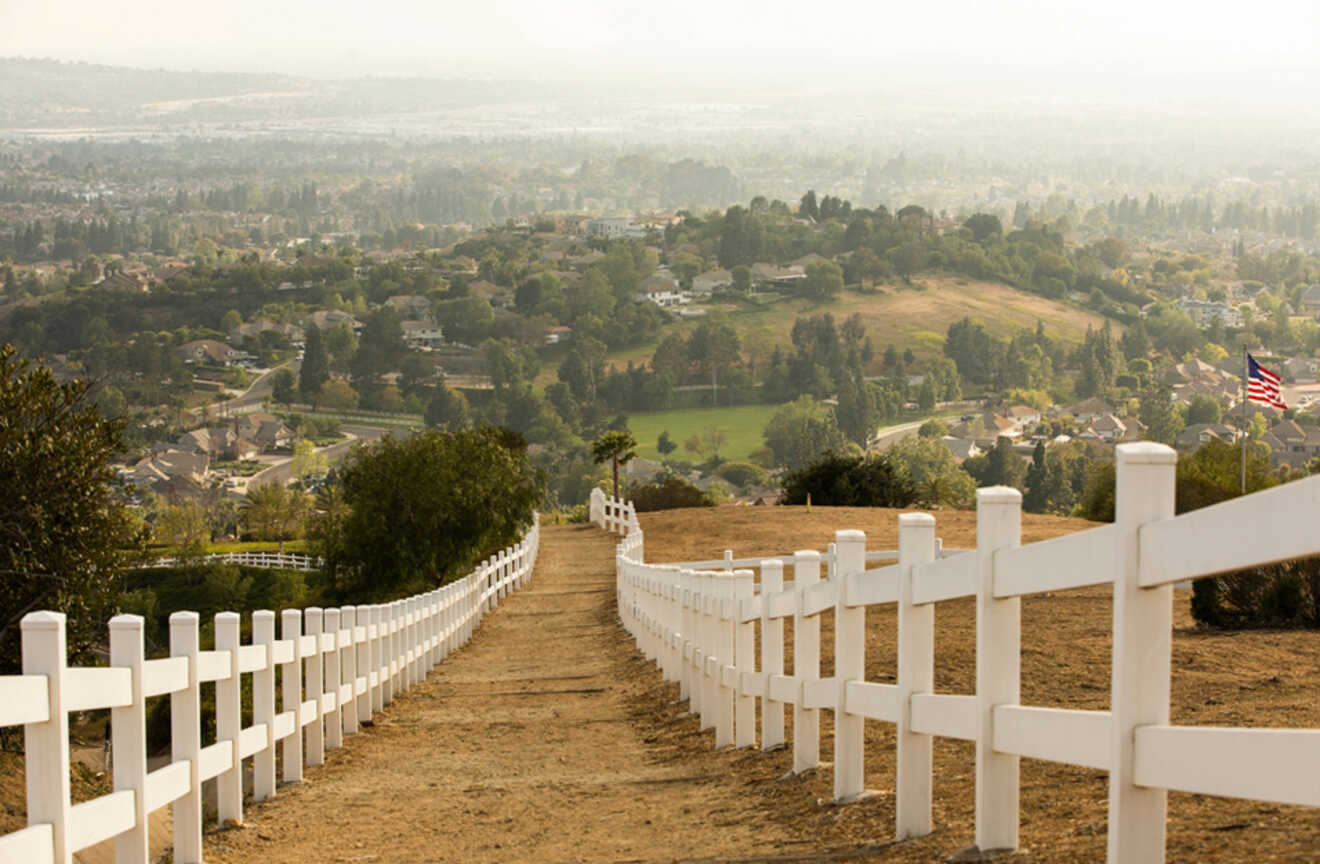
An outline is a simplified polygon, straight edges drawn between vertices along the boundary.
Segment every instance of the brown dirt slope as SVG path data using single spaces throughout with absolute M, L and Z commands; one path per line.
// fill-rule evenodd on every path
M 279 788 L 276 799 L 247 809 L 245 826 L 207 836 L 207 862 L 280 864 L 284 862 L 602 862 L 730 857 L 815 845 L 792 837 L 725 766 L 698 747 L 679 753 L 656 736 L 701 737 L 677 720 L 652 669 L 634 652 L 614 613 L 613 539 L 591 526 L 545 527 L 540 558 L 530 587 L 512 596 L 486 620 L 472 641 L 376 718 L 375 726 L 347 739 L 345 748 L 330 753 L 326 767 L 308 770 L 306 783 Z
M 1172 721 L 1188 725 L 1320 727 L 1320 633 L 1261 631 L 1229 633 L 1199 631 L 1190 616 L 1188 591 L 1177 591 L 1174 618 Z M 689 728 L 677 725 L 658 734 L 678 755 L 706 751 L 708 760 L 741 779 L 785 829 L 821 849 L 843 849 L 852 844 L 885 842 L 893 838 L 894 731 L 888 723 L 866 724 L 866 779 L 878 796 L 846 807 L 821 806 L 832 794 L 829 768 L 792 780 L 781 780 L 792 764 L 787 751 L 741 758 L 736 751 L 714 754 L 712 734 L 684 737 Z M 865 529 L 869 548 L 896 548 L 897 511 L 876 509 L 727 507 L 641 514 L 649 562 L 715 559 L 728 547 L 740 558 L 824 548 L 836 529 Z M 1022 695 L 1024 704 L 1103 710 L 1109 705 L 1111 592 L 1096 587 L 1023 600 Z M 1169 794 L 1168 861 L 1173 862 L 1320 862 L 1320 810 L 1178 793 Z M 1105 860 L 1106 773 L 1025 759 L 1021 764 L 1022 852 L 1001 860 L 1029 862 L 1096 862 Z M 973 844 L 974 765 L 972 744 L 936 738 L 932 835 L 898 844 L 864 860 L 934 863 Z M 938 692 L 971 693 L 975 678 L 975 618 L 971 600 L 941 603 L 936 610 L 936 687 Z M 891 607 L 868 611 L 867 679 L 892 683 L 896 669 L 895 615 Z M 975 513 L 938 512 L 937 533 L 950 549 L 974 546 Z M 1024 543 L 1091 527 L 1092 523 L 1026 515 L 1023 528 Z M 822 675 L 832 675 L 833 621 L 822 615 Z M 831 716 L 822 711 L 822 759 L 829 759 L 832 748 Z M 671 684 L 653 694 L 651 703 L 660 717 L 664 698 L 676 695 Z M 786 625 L 786 669 L 792 670 L 792 626 Z

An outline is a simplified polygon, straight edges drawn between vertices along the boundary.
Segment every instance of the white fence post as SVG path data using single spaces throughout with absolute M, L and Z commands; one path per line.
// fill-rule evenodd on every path
M 976 610 L 976 692 L 978 727 L 976 744 L 975 819 L 975 843 L 981 851 L 1017 849 L 1019 837 L 1019 756 L 995 752 L 993 744 L 993 710 L 996 705 L 1017 705 L 1020 701 L 1020 597 L 994 598 L 996 552 L 1020 545 L 1022 493 L 1009 487 L 989 487 L 977 491 L 977 540 L 975 553 L 977 557 Z
M 282 708 L 284 712 L 293 712 L 294 722 L 294 732 L 282 740 L 282 775 L 285 783 L 299 782 L 303 779 L 302 684 L 300 650 L 302 630 L 302 613 L 296 609 L 286 609 L 281 612 L 281 639 L 292 643 L 292 657 L 290 662 L 281 665 Z
M 217 742 L 228 742 L 231 755 L 231 766 L 217 776 L 216 783 L 218 807 L 218 821 L 222 826 L 229 822 L 242 825 L 243 812 L 242 795 L 242 761 L 240 757 L 241 695 L 239 664 L 240 646 L 240 615 L 232 612 L 222 612 L 215 615 L 214 626 L 216 650 L 228 652 L 229 670 L 227 677 L 215 683 Z
M 740 622 L 740 605 L 742 601 L 751 599 L 754 595 L 754 573 L 749 570 L 734 571 L 732 607 L 733 626 L 735 627 L 734 664 L 738 672 L 735 677 L 735 715 L 734 719 L 735 745 L 740 748 L 749 748 L 755 745 L 755 731 L 756 697 L 750 693 L 743 695 L 742 672 L 754 673 L 756 666 L 755 637 L 755 621 Z
M 915 566 L 934 560 L 935 538 L 935 519 L 927 513 L 909 513 L 899 515 L 899 573 L 900 595 L 897 610 L 898 641 L 897 654 L 897 691 L 900 707 L 897 727 L 896 836 L 899 840 L 926 835 L 931 829 L 932 759 L 932 736 L 911 731 L 911 698 L 913 694 L 933 692 L 934 604 L 917 606 L 912 603 Z
M 132 698 L 129 705 L 111 708 L 111 740 L 113 744 L 113 782 L 115 791 L 131 790 L 134 794 L 134 827 L 115 838 L 115 864 L 146 864 L 150 859 L 146 799 L 147 760 L 146 745 L 145 699 L 143 690 L 144 650 L 143 618 L 135 615 L 117 615 L 109 620 L 111 667 L 130 669 Z
M 354 690 L 358 725 L 369 724 L 372 719 L 371 689 L 370 685 L 371 675 L 371 651 L 372 643 L 370 631 L 370 621 L 371 607 L 367 605 L 357 605 L 355 612 L 356 627 L 361 631 L 361 639 L 355 637 L 356 671 Z M 360 693 L 356 684 L 360 678 L 363 685 Z
M 865 606 L 847 607 L 846 602 L 847 575 L 865 570 L 866 540 L 864 532 L 853 530 L 838 530 L 836 534 L 836 566 L 833 574 L 835 595 L 835 665 L 834 674 L 837 687 L 834 710 L 834 800 L 840 802 L 856 799 L 864 791 L 864 716 L 846 711 L 848 681 L 864 681 L 865 675 Z
M 719 702 L 717 680 L 711 673 L 709 660 L 713 657 L 718 637 L 718 622 L 715 616 L 718 604 L 716 589 L 716 577 L 711 573 L 704 573 L 700 575 L 701 589 L 701 608 L 702 612 L 700 628 L 701 662 L 700 666 L 702 693 L 700 730 L 713 729 L 716 723 Z
M 330 648 L 325 652 L 324 669 L 324 691 L 331 695 L 331 708 L 325 712 L 325 743 L 328 750 L 342 747 L 343 726 L 340 683 L 342 683 L 340 634 L 341 622 L 341 612 L 337 607 L 324 610 L 324 628 Z
M 733 665 L 735 658 L 735 631 L 733 617 L 734 593 L 733 571 L 729 570 L 717 578 L 715 585 L 715 630 L 716 642 L 714 648 L 716 659 L 714 672 L 717 697 L 716 724 L 716 747 L 720 748 L 734 744 L 734 722 L 735 688 L 725 685 L 724 666 Z
M 341 713 L 341 722 L 344 733 L 350 735 L 355 734 L 358 730 L 358 713 L 356 705 L 357 657 L 356 640 L 356 606 L 349 605 L 341 608 L 340 643 L 341 682 L 338 691 L 342 695 L 347 684 L 348 698 L 342 700 Z
M 813 549 L 795 552 L 794 561 L 794 588 L 796 596 L 794 623 L 794 654 L 793 665 L 797 696 L 794 702 L 793 772 L 800 773 L 814 769 L 819 765 L 820 729 L 820 709 L 807 709 L 802 704 L 807 682 L 818 680 L 820 672 L 820 617 L 807 617 L 802 615 L 805 590 L 820 581 L 821 565 L 821 554 Z
M 684 569 L 678 572 L 680 636 L 678 645 L 680 669 L 680 700 L 689 700 L 689 713 L 697 713 L 699 706 L 699 692 L 698 679 L 694 677 L 693 657 L 696 645 L 694 638 L 696 619 L 694 608 L 694 578 L 692 571 Z
M 777 559 L 761 561 L 761 581 L 762 613 L 760 621 L 761 649 L 760 671 L 764 679 L 761 704 L 761 750 L 773 750 L 783 745 L 785 736 L 785 712 L 783 703 L 770 698 L 772 676 L 784 675 L 784 643 L 782 618 L 769 618 L 768 597 L 783 590 L 783 562 Z
M 188 687 L 170 694 L 171 730 L 171 761 L 190 763 L 189 792 L 173 802 L 173 860 L 178 864 L 201 864 L 203 854 L 202 843 L 202 801 L 200 771 L 200 729 L 201 721 L 198 660 L 199 648 L 199 617 L 195 612 L 177 611 L 169 616 L 170 657 L 187 657 Z
M 1112 760 L 1109 777 L 1108 862 L 1164 862 L 1167 802 L 1166 789 L 1139 787 L 1134 782 L 1134 736 L 1138 726 L 1168 724 L 1170 716 L 1172 617 L 1173 585 L 1143 588 L 1138 585 L 1138 538 L 1142 524 L 1173 517 L 1175 509 L 1176 452 L 1164 445 L 1144 442 L 1117 445 L 1115 514 L 1117 570 L 1114 575 L 1111 699 Z
M 315 638 L 315 650 L 304 662 L 305 685 L 306 699 L 314 702 L 316 719 L 306 727 L 306 763 L 313 766 L 323 764 L 325 747 L 324 680 L 324 653 L 322 648 L 324 628 L 324 610 L 319 607 L 310 607 L 304 611 L 306 633 Z
M 373 713 L 381 711 L 384 705 L 383 694 L 384 686 L 383 682 L 384 676 L 382 669 L 383 657 L 382 646 L 384 642 L 381 604 L 371 604 L 369 618 L 370 626 L 375 632 L 375 636 L 371 640 L 370 653 L 371 697 L 371 708 Z
M 68 717 L 65 707 L 64 689 L 66 654 L 66 619 L 63 613 L 41 611 L 27 614 L 21 621 L 22 661 L 23 674 L 46 676 L 50 713 L 47 721 L 24 725 L 27 818 L 29 825 L 50 823 L 53 831 L 53 860 L 58 864 L 71 864 L 72 852 L 68 842 L 71 814 L 70 750 L 68 740 Z
M 276 783 L 274 726 L 275 708 L 275 667 L 274 662 L 275 618 L 274 611 L 260 610 L 252 614 L 253 644 L 265 647 L 265 661 L 262 669 L 255 671 L 252 676 L 253 708 L 253 725 L 265 725 L 266 746 L 256 752 L 253 757 L 253 797 L 257 802 L 274 796 Z

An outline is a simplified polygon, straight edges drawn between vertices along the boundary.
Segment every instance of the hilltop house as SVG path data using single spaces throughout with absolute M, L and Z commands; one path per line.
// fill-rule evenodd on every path
M 546 328 L 545 335 L 545 345 L 551 345 L 560 344 L 568 342 L 571 338 L 573 332 L 573 328 L 563 325 L 553 325 Z
M 440 325 L 420 320 L 403 320 L 401 324 L 402 335 L 405 342 L 410 348 L 418 348 L 431 349 L 440 347 L 444 344 L 443 329 Z
M 779 288 L 787 288 L 806 278 L 805 268 L 801 265 L 795 264 L 783 268 L 773 264 L 759 262 L 753 264 L 750 269 L 754 283 L 763 286 L 771 286 Z
M 1301 310 L 1303 314 L 1320 317 L 1320 283 L 1316 283 L 1308 286 L 1303 292 L 1300 300 Z
M 1102 399 L 1098 397 L 1091 397 L 1067 409 L 1067 413 L 1071 414 L 1079 424 L 1088 424 L 1102 416 L 1113 413 L 1114 408 Z
M 691 292 L 696 297 L 709 297 L 712 293 L 731 287 L 733 283 L 731 271 L 723 269 L 715 269 L 698 275 L 693 278 Z
M 233 366 L 244 360 L 251 359 L 251 355 L 244 351 L 230 347 L 216 340 L 204 339 L 191 341 L 179 346 L 176 350 L 185 363 L 220 366 Z
M 1320 427 L 1308 425 L 1302 426 L 1292 420 L 1283 420 L 1268 430 L 1262 440 L 1270 447 L 1272 460 L 1275 465 L 1286 464 L 1295 468 L 1304 467 L 1320 455 Z

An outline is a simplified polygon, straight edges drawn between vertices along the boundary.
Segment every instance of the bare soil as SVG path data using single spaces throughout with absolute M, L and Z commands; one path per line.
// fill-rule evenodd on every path
M 274 800 L 248 807 L 244 826 L 207 834 L 207 861 L 221 864 L 299 862 L 721 862 L 838 861 L 939 862 L 973 843 L 973 762 L 970 744 L 936 739 L 933 834 L 925 838 L 893 843 L 894 736 L 889 724 L 867 723 L 867 784 L 879 794 L 856 804 L 833 806 L 830 767 L 790 777 L 791 753 L 716 749 L 655 669 L 640 657 L 615 618 L 611 537 L 590 526 L 546 527 L 534 580 L 486 619 L 473 640 L 392 705 L 297 785 L 282 786 Z M 1208 633 L 1194 628 L 1184 591 L 1175 610 L 1173 722 L 1191 724 L 1320 727 L 1320 634 L 1292 632 Z M 823 548 L 837 528 L 862 528 L 871 548 L 894 548 L 897 511 L 730 507 L 643 515 L 648 561 L 711 559 L 730 547 L 739 558 Z M 1109 700 L 1110 592 L 1088 588 L 1023 601 L 1023 702 L 1064 707 L 1105 708 Z M 1169 862 L 1320 862 L 1320 811 L 1175 793 L 1170 795 Z M 1105 857 L 1106 776 L 1103 772 L 1022 760 L 1022 850 L 1004 860 L 1016 862 L 1098 862 Z M 970 602 L 951 602 L 937 608 L 937 689 L 970 693 L 974 679 L 974 617 Z M 868 612 L 868 679 L 892 680 L 895 667 L 894 618 L 890 610 Z M 974 514 L 937 513 L 938 532 L 950 548 L 972 544 Z M 1023 537 L 1029 541 L 1090 527 L 1082 521 L 1026 517 Z M 823 617 L 822 672 L 831 673 L 833 626 L 829 615 Z M 831 714 L 822 711 L 822 754 L 830 759 Z

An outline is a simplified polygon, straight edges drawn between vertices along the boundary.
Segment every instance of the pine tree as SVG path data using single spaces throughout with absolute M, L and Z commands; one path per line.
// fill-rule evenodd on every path
M 314 325 L 309 325 L 306 332 L 306 342 L 300 372 L 298 390 L 302 399 L 315 405 L 321 388 L 329 378 L 329 364 L 320 330 Z

